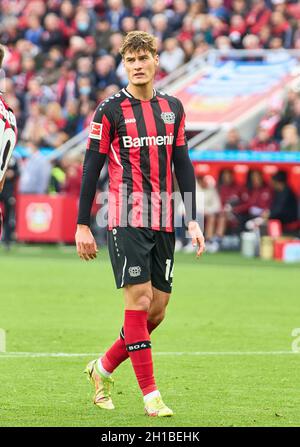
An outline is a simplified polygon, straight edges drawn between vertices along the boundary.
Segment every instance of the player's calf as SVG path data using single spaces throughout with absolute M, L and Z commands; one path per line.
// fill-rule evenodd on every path
M 153 313 L 152 315 L 150 310 L 148 317 L 148 327 L 150 326 L 154 328 L 155 328 L 164 320 L 165 316 L 165 311 L 161 311 L 160 313 Z

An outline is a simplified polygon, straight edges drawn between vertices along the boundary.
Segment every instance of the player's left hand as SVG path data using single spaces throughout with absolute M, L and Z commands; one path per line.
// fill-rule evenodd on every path
M 188 230 L 189 234 L 191 237 L 193 246 L 197 246 L 197 252 L 196 254 L 198 258 L 205 250 L 205 240 L 202 232 L 199 225 L 196 221 L 190 221 L 188 225 Z
M 91 259 L 95 259 L 97 256 L 98 249 L 93 235 L 90 229 L 87 225 L 77 225 L 77 230 L 75 236 L 76 245 L 78 254 L 81 259 L 88 261 Z

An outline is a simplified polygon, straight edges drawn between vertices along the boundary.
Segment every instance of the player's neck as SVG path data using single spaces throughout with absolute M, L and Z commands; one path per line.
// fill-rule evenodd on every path
M 151 100 L 153 97 L 153 85 L 154 84 L 151 83 L 143 85 L 139 86 L 136 86 L 132 84 L 128 84 L 127 88 L 126 89 L 134 98 L 139 100 L 146 101 Z

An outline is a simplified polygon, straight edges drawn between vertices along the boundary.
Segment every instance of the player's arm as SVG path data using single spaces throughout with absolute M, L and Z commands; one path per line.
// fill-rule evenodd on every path
M 0 194 L 2 191 L 4 186 L 6 175 L 6 173 L 5 173 L 1 181 L 0 182 Z
M 99 108 L 96 110 L 92 123 L 91 121 L 90 129 L 83 167 L 83 172 L 79 204 L 79 210 L 78 214 L 76 235 L 75 236 L 77 252 L 80 258 L 85 260 L 94 259 L 98 250 L 95 240 L 90 229 L 90 218 L 91 210 L 96 191 L 96 188 L 100 173 L 105 161 L 110 145 L 112 133 L 112 120 L 108 118 L 108 112 L 104 113 Z
M 0 192 L 2 192 L 4 185 L 7 172 L 7 165 L 10 159 L 11 155 L 16 143 L 17 135 L 17 130 L 16 121 L 12 110 L 10 108 L 8 109 L 11 114 L 11 121 L 13 119 L 13 128 L 6 129 L 5 124 L 2 120 L 0 135 L 0 156 L 1 164 L 4 163 L 0 171 L 0 177 L 1 175 L 1 170 L 4 169 L 4 173 L 2 178 L 0 181 Z M 0 69 L 2 68 L 2 64 L 5 54 L 4 47 L 0 44 Z M 2 151 L 1 153 L 3 147 L 5 147 L 3 156 Z M 6 151 L 8 147 L 8 153 Z M 4 156 L 4 161 L 2 158 Z
M 187 142 L 185 132 L 185 114 L 181 102 L 178 102 L 180 106 L 178 116 L 178 124 L 177 122 L 178 129 L 175 142 L 175 146 L 173 152 L 173 158 L 174 170 L 183 202 L 185 193 L 189 193 L 191 200 L 190 206 L 187 207 L 185 203 L 186 216 L 186 220 L 188 223 L 188 231 L 192 239 L 193 246 L 198 246 L 197 251 L 197 256 L 201 255 L 205 248 L 204 236 L 196 219 L 196 184 L 194 171 L 192 163 L 189 157 Z

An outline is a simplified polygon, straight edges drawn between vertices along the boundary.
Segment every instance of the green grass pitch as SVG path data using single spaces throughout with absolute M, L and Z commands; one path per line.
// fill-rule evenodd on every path
M 91 357 L 89 353 L 103 352 L 118 335 L 123 315 L 123 300 L 121 291 L 116 291 L 107 252 L 101 248 L 96 262 L 80 261 L 72 247 L 42 247 L 16 246 L 9 254 L 0 248 L 0 327 L 6 331 L 7 342 L 6 353 L 0 354 L 0 426 L 195 426 L 300 426 L 300 404 L 299 381 L 300 354 L 291 353 L 292 329 L 300 327 L 300 283 L 299 264 L 285 265 L 279 263 L 244 259 L 238 254 L 205 255 L 199 261 L 192 255 L 177 255 L 174 273 L 174 289 L 165 322 L 152 336 L 156 379 L 165 401 L 177 414 L 172 418 L 159 420 L 144 417 L 142 400 L 130 363 L 125 361 L 114 374 L 115 382 L 113 397 L 117 409 L 112 412 L 101 411 L 92 404 L 92 388 L 82 371 Z M 51 357 L 46 353 L 79 353 L 88 355 L 69 357 Z M 45 353 L 43 357 L 14 354 L 22 352 Z

